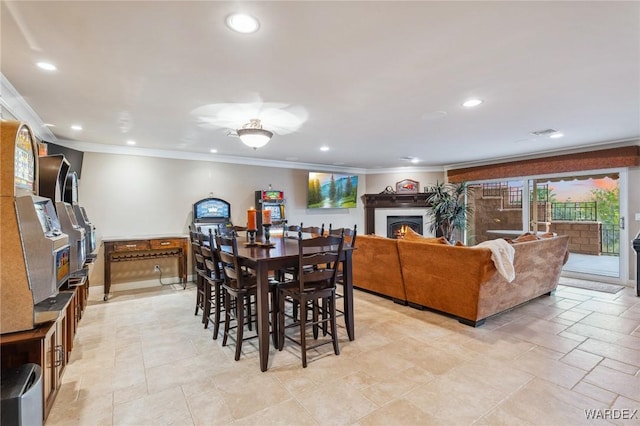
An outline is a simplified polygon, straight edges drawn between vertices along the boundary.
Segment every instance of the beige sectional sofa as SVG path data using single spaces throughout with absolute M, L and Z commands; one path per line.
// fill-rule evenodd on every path
M 560 236 L 513 243 L 515 279 L 510 283 L 497 271 L 488 248 L 457 246 L 451 245 L 442 239 L 430 238 L 420 238 L 409 240 L 398 240 L 368 235 L 364 235 L 357 238 L 353 259 L 354 286 L 391 298 L 398 303 L 405 303 L 418 308 L 427 308 L 455 316 L 460 322 L 474 326 L 480 325 L 489 317 L 524 303 L 544 294 L 550 294 L 556 289 L 562 268 L 567 258 L 568 236 Z

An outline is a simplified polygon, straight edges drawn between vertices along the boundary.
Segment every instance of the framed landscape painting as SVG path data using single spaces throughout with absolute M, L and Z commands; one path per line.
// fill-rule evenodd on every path
M 358 176 L 354 175 L 332 173 L 310 172 L 308 182 L 308 197 L 307 208 L 355 208 L 357 205 L 357 196 Z

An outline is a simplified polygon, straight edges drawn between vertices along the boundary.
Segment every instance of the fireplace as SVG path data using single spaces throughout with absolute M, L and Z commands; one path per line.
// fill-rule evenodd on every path
M 407 228 L 410 228 L 421 235 L 423 234 L 423 223 L 424 219 L 423 216 L 387 216 L 387 237 L 389 238 L 400 239 L 404 237 Z

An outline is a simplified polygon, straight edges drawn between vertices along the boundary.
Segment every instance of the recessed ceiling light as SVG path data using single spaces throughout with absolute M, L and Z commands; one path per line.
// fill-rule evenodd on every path
M 227 25 L 234 31 L 246 34 L 252 33 L 256 32 L 259 28 L 259 23 L 257 19 L 249 15 L 240 13 L 236 13 L 228 16 L 226 20 Z
M 469 108 L 477 106 L 483 103 L 483 100 L 477 99 L 469 99 L 462 104 L 463 106 Z
M 133 140 L 128 140 L 126 143 L 129 145 L 136 145 L 136 142 Z
M 548 137 L 551 138 L 560 138 L 564 136 L 565 135 L 561 132 L 557 132 L 552 134 Z
M 83 129 L 81 125 L 73 125 L 72 124 L 71 129 L 74 130 L 78 131 Z
M 210 153 L 216 153 L 219 151 L 216 149 L 210 149 Z
M 408 161 L 414 164 L 418 163 L 420 161 L 418 158 L 411 156 L 406 156 L 404 157 L 400 157 L 401 160 Z
M 38 62 L 36 65 L 40 68 L 47 71 L 56 71 L 57 69 L 58 68 L 54 65 L 50 63 L 46 62 Z
M 321 152 L 322 151 L 326 151 L 325 152 L 330 150 L 331 149 L 327 146 L 324 146 L 320 147 Z

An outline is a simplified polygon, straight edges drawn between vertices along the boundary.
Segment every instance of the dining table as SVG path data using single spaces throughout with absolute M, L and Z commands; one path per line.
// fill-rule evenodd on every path
M 238 236 L 238 256 L 241 264 L 254 270 L 257 277 L 257 327 L 260 368 L 264 373 L 268 368 L 269 352 L 270 348 L 269 339 L 270 333 L 269 310 L 269 272 L 298 266 L 299 257 L 298 238 L 277 235 L 271 238 L 267 245 L 263 237 L 257 237 L 255 244 L 249 244 L 245 236 Z M 352 266 L 352 256 L 353 248 L 345 242 L 340 260 L 342 265 L 343 281 L 343 307 L 347 336 L 351 342 L 355 339 Z

